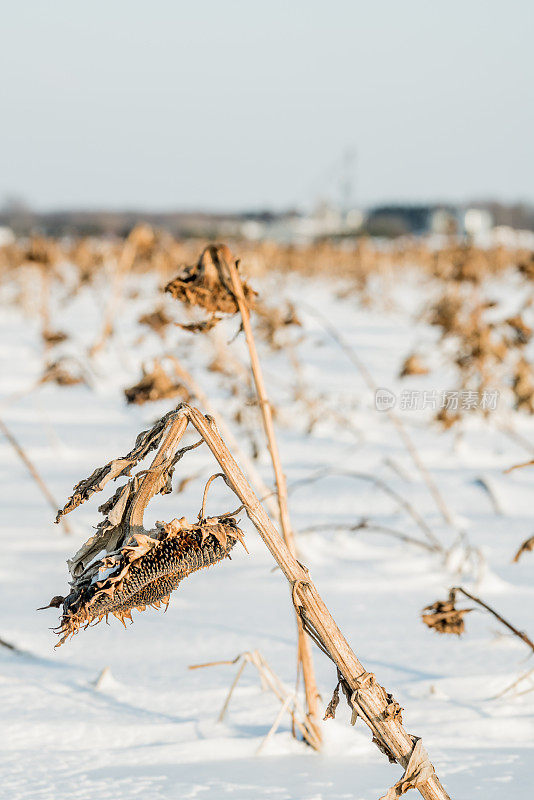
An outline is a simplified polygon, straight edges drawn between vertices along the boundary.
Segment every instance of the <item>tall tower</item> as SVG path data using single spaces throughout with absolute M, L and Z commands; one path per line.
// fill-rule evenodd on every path
M 341 173 L 340 198 L 340 207 L 345 220 L 354 203 L 354 188 L 356 168 L 356 150 L 353 146 L 346 149 L 343 157 Z

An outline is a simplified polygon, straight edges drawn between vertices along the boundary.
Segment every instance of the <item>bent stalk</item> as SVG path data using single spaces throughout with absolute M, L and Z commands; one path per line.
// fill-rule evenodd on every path
M 361 664 L 336 624 L 313 583 L 307 569 L 300 564 L 276 529 L 219 435 L 212 421 L 202 415 L 198 410 L 184 404 L 177 409 L 177 420 L 183 415 L 187 417 L 207 444 L 227 478 L 228 483 L 244 506 L 247 514 L 290 584 L 296 611 L 323 650 L 337 666 L 339 676 L 350 693 L 350 702 L 354 711 L 359 715 L 372 731 L 374 740 L 381 750 L 405 769 L 404 775 L 388 793 L 390 797 L 400 796 L 407 788 L 417 788 L 424 800 L 451 800 L 438 778 L 418 738 L 407 733 L 403 726 L 392 697 Z

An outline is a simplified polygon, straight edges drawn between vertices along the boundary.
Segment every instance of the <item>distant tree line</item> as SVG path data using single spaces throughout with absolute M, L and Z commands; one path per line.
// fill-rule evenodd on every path
M 52 236 L 126 236 L 137 223 L 144 222 L 167 231 L 177 238 L 195 237 L 212 238 L 239 234 L 242 223 L 251 220 L 266 224 L 295 214 L 295 210 L 278 213 L 269 210 L 229 214 L 202 212 L 153 212 L 129 210 L 76 210 L 41 212 L 35 211 L 18 198 L 8 198 L 0 210 L 0 226 L 8 226 L 18 235 L 37 233 Z M 370 212 L 369 222 L 374 218 L 374 223 L 362 231 L 375 235 L 395 236 L 410 232 L 423 232 L 429 207 L 413 205 L 411 216 L 403 212 L 402 219 L 391 210 L 391 215 L 382 213 L 390 207 L 384 206 Z M 462 207 L 474 207 L 488 210 L 492 215 L 495 225 L 503 225 L 517 229 L 534 230 L 534 205 L 526 203 L 516 203 L 512 204 L 486 200 L 463 204 Z M 405 212 L 411 209 L 406 205 Z

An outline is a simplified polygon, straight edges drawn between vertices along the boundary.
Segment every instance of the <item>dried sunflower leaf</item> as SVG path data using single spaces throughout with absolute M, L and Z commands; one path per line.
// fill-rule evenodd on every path
M 69 513 L 89 499 L 96 492 L 101 491 L 108 482 L 122 476 L 129 476 L 131 469 L 149 453 L 158 446 L 171 416 L 175 414 L 175 411 L 171 411 L 159 420 L 151 429 L 141 432 L 136 439 L 134 447 L 126 456 L 111 461 L 102 467 L 97 468 L 88 478 L 84 479 L 74 486 L 73 493 L 62 510 L 58 511 L 56 519 L 56 524 L 64 514 Z
M 474 609 L 456 609 L 453 599 L 446 601 L 437 601 L 433 604 L 428 606 L 423 609 L 422 620 L 426 625 L 440 633 L 461 635 L 465 629 L 464 615 Z
M 533 536 L 523 542 L 514 557 L 513 561 L 518 562 L 523 553 L 528 552 L 534 550 L 534 536 Z
M 323 719 L 325 721 L 329 719 L 335 719 L 336 710 L 339 703 L 339 688 L 340 686 L 339 681 L 335 688 L 331 699 L 326 709 Z

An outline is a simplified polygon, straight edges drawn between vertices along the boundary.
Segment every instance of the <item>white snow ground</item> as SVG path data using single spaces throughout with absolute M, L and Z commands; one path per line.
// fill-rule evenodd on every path
M 243 519 L 250 555 L 237 549 L 232 561 L 192 576 L 173 594 L 168 612 L 134 613 L 135 624 L 125 630 L 117 620 L 91 628 L 54 651 L 57 610 L 35 611 L 68 587 L 65 561 L 89 534 L 103 496 L 96 497 L 68 518 L 75 531 L 70 538 L 52 523 L 53 514 L 9 444 L 0 438 L 1 536 L 0 583 L 0 636 L 23 652 L 0 648 L 0 797 L 8 800 L 169 798 L 310 800 L 375 799 L 401 775 L 371 743 L 368 729 L 360 721 L 351 729 L 348 710 L 340 704 L 337 719 L 324 724 L 325 750 L 319 756 L 291 737 L 288 718 L 259 757 L 254 754 L 279 710 L 275 697 L 261 692 L 257 674 L 248 666 L 223 725 L 215 721 L 236 668 L 227 665 L 189 672 L 188 665 L 232 657 L 256 647 L 290 687 L 295 679 L 295 631 L 287 586 L 255 532 Z M 534 554 L 528 552 L 517 565 L 510 561 L 521 541 L 533 534 L 532 501 L 534 469 L 503 475 L 504 468 L 530 457 L 526 449 L 499 432 L 495 424 L 472 420 L 461 438 L 429 425 L 426 411 L 403 414 L 419 452 L 438 483 L 456 521 L 484 560 L 458 577 L 459 552 L 444 565 L 442 558 L 378 533 L 324 530 L 299 536 L 301 558 L 360 660 L 402 704 L 406 728 L 422 738 L 452 798 L 532 798 L 534 692 L 493 698 L 534 665 L 524 644 L 507 634 L 492 617 L 476 611 L 466 617 L 467 631 L 462 638 L 435 635 L 422 624 L 419 611 L 461 581 L 533 636 Z M 38 321 L 10 305 L 11 288 L 4 288 L 1 322 L 2 393 L 0 415 L 28 452 L 61 504 L 77 481 L 108 460 L 128 451 L 136 434 L 173 406 L 171 402 L 126 408 L 121 389 L 138 379 L 142 360 L 171 346 L 217 399 L 221 411 L 231 407 L 221 377 L 203 370 L 209 356 L 206 342 L 173 327 L 164 344 L 150 331 L 141 343 L 133 321 L 156 301 L 156 283 L 145 277 L 136 281 L 143 291 L 122 308 L 114 343 L 98 357 L 93 376 L 94 388 L 45 386 L 20 397 L 41 374 L 43 357 Z M 301 310 L 304 325 L 298 350 L 310 392 L 350 416 L 351 427 L 328 420 L 306 434 L 304 409 L 289 399 L 294 372 L 283 351 L 272 355 L 263 345 L 267 382 L 281 409 L 278 427 L 282 456 L 290 484 L 324 468 L 378 475 L 413 505 L 448 548 L 458 534 L 445 524 L 387 417 L 374 410 L 373 397 L 352 365 L 314 319 Z M 276 278 L 259 287 L 324 309 L 374 374 L 378 385 L 389 388 L 454 388 L 454 374 L 438 364 L 437 373 L 398 382 L 399 366 L 417 341 L 431 352 L 437 333 L 412 319 L 428 295 L 412 279 L 394 289 L 395 308 L 362 309 L 355 296 L 339 300 L 327 283 Z M 335 476 L 294 487 L 289 501 L 296 530 L 321 523 L 351 525 L 363 517 L 420 538 L 418 527 L 394 501 L 367 481 Z M 53 325 L 73 334 L 62 350 L 80 354 L 97 338 L 100 312 L 88 287 L 66 306 L 56 298 Z M 182 493 L 156 499 L 148 510 L 149 521 L 197 515 L 203 483 L 202 477 Z M 337 681 L 332 664 L 316 651 L 318 681 L 325 706 Z M 194 451 L 174 479 L 202 469 L 204 478 L 216 470 L 205 453 Z M 215 513 L 235 508 L 235 499 L 216 483 L 209 503 Z M 508 416 L 518 431 L 534 444 L 534 421 L 518 414 Z M 479 478 L 490 481 L 503 513 L 497 514 Z M 98 689 L 93 684 L 105 666 L 111 670 Z M 263 453 L 260 468 L 269 482 L 269 464 Z M 237 325 L 229 320 L 223 334 L 230 339 Z M 242 354 L 241 341 L 230 346 Z

